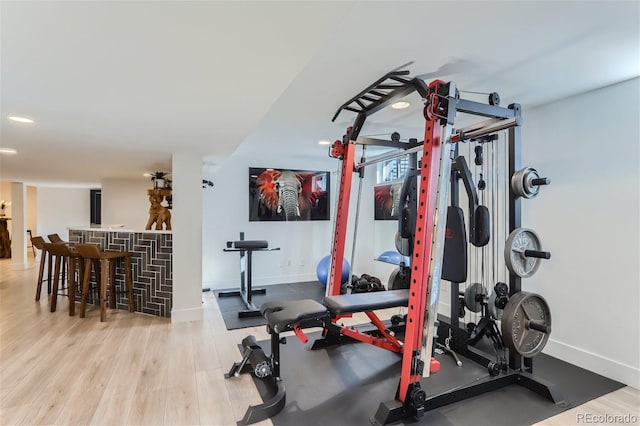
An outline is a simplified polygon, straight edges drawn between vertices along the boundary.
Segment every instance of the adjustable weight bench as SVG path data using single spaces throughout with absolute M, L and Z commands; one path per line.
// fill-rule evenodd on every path
M 283 409 L 286 401 L 286 391 L 280 375 L 280 344 L 286 343 L 286 339 L 280 337 L 280 333 L 292 331 L 304 345 L 310 341 L 302 329 L 323 327 L 323 338 L 314 342 L 313 349 L 341 343 L 347 340 L 356 340 L 402 354 L 403 344 L 387 326 L 375 315 L 374 311 L 393 307 L 408 306 L 409 290 L 394 290 L 390 291 L 326 296 L 322 303 L 310 299 L 299 300 L 266 302 L 261 306 L 260 311 L 267 321 L 267 329 L 271 337 L 271 354 L 268 358 L 253 336 L 249 336 L 243 340 L 243 360 L 235 364 L 225 376 L 227 378 L 251 371 L 257 377 L 265 382 L 273 395 L 265 399 L 264 403 L 249 407 L 239 425 L 245 425 L 257 422 L 273 416 Z M 347 327 L 337 324 L 336 320 L 363 311 L 375 327 L 372 331 L 361 331 L 354 327 Z M 439 363 L 433 359 L 430 367 L 432 372 L 439 370 Z

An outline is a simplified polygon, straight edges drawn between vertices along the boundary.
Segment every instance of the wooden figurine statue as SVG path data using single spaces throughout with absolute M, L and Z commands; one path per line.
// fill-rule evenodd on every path
M 171 214 L 170 210 L 163 206 L 161 204 L 165 197 L 171 194 L 171 191 L 167 189 L 150 189 L 148 191 L 149 199 L 151 206 L 149 210 L 149 218 L 145 228 L 147 230 L 151 230 L 154 223 L 155 223 L 155 230 L 162 230 L 164 225 L 166 230 L 171 230 Z

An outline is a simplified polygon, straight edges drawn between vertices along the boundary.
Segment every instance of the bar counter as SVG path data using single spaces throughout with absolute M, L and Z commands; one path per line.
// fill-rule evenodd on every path
M 172 231 L 139 231 L 115 227 L 92 228 L 86 227 L 71 227 L 69 231 L 69 242 L 71 247 L 78 243 L 97 244 L 101 250 L 108 250 L 127 251 L 132 253 L 131 262 L 135 311 L 162 317 L 170 317 L 172 306 Z M 128 302 L 124 284 L 123 265 L 119 261 L 116 268 L 116 308 L 128 310 Z M 92 286 L 96 282 L 92 274 Z

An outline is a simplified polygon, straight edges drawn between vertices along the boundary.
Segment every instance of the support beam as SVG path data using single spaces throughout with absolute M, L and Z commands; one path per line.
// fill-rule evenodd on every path
M 12 230 L 11 235 L 11 266 L 15 269 L 26 269 L 28 266 L 26 254 L 27 246 L 26 229 L 27 217 L 26 212 L 27 208 L 26 185 L 21 182 L 11 182 L 11 217 L 10 226 Z
M 202 305 L 202 159 L 200 155 L 192 154 L 174 153 L 172 160 L 172 191 L 173 201 L 172 218 L 173 240 L 173 291 L 172 322 L 202 320 L 203 316 Z

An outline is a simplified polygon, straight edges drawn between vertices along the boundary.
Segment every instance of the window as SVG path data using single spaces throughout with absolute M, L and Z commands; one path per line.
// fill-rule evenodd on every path
M 409 168 L 409 161 L 408 156 L 404 156 L 378 163 L 377 167 L 377 183 L 381 183 L 399 180 L 404 178 Z

